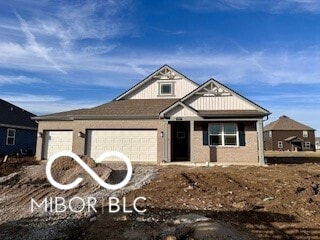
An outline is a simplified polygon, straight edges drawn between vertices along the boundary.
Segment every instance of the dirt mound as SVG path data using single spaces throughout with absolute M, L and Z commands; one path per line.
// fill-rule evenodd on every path
M 36 158 L 32 157 L 9 157 L 5 160 L 4 156 L 3 158 L 2 156 L 0 159 L 0 177 L 9 175 L 10 174 L 16 172 L 20 170 L 25 166 L 36 165 L 40 163 L 34 159 Z
M 52 170 L 69 170 L 69 169 L 77 167 L 79 165 L 76 161 L 69 157 L 61 157 L 57 159 L 56 159 L 52 166 Z M 91 168 L 93 168 L 97 166 L 97 163 L 91 158 L 87 156 L 84 156 L 80 158 Z
M 65 184 L 70 183 L 80 176 L 85 180 L 81 183 L 83 187 L 83 185 L 98 186 L 98 185 L 86 171 L 73 159 L 69 157 L 60 157 L 53 163 L 52 168 L 52 175 L 55 180 Z M 112 173 L 112 169 L 102 163 L 97 163 L 91 158 L 87 156 L 84 156 L 80 158 L 103 180 L 108 182 L 112 181 L 110 174 Z

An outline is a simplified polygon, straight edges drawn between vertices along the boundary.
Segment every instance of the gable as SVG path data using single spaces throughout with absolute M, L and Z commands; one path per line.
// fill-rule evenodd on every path
M 262 113 L 268 114 L 269 112 L 251 101 L 247 99 L 213 79 L 211 79 L 205 83 L 193 92 L 188 95 L 181 100 L 184 103 L 197 111 L 224 111 L 228 110 L 241 111 L 258 111 Z
M 126 92 L 118 97 L 116 100 L 125 99 L 152 99 L 175 98 L 181 98 L 191 92 L 199 86 L 197 84 L 186 77 L 182 74 L 170 67 L 165 65 L 159 69 L 148 77 Z M 170 85 L 171 93 L 167 94 L 161 93 L 161 87 L 163 84 Z
M 270 114 L 270 112 L 249 100 L 213 79 L 209 80 L 171 106 L 161 112 L 160 116 L 165 118 L 172 117 L 196 117 L 200 118 L 221 117 L 262 117 Z
M 170 117 L 170 118 L 181 117 L 196 117 L 198 116 L 197 113 L 186 107 L 181 104 L 177 104 L 177 106 L 170 110 L 171 111 L 166 112 L 164 116 L 167 118 Z

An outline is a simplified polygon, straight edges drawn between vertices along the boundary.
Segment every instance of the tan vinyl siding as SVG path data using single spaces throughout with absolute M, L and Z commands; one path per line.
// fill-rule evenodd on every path
M 196 96 L 185 102 L 193 108 L 197 110 L 255 110 L 255 109 L 252 105 L 236 96 L 215 96 L 207 97 L 203 96 L 199 97 L 200 96 Z
M 165 79 L 150 81 L 149 83 L 135 91 L 126 97 L 126 99 L 144 99 L 165 98 L 181 98 L 183 97 L 195 89 L 197 86 L 193 83 L 188 80 L 179 77 L 178 79 L 174 80 L 165 80 Z M 163 96 L 159 96 L 159 83 L 173 83 L 173 95 Z

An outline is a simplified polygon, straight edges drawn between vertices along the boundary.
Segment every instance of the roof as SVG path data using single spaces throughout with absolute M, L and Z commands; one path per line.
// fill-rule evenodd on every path
M 15 105 L 1 99 L 0 100 L 0 113 L 1 111 L 0 118 L 0 125 L 5 126 L 10 126 L 20 128 L 18 127 L 25 128 L 30 128 L 37 129 L 37 123 L 33 120 L 30 118 L 35 116 L 35 115 Z
M 144 79 L 117 97 L 113 100 L 120 100 L 124 98 L 131 93 L 140 87 L 144 85 L 150 81 L 151 81 L 154 76 L 159 72 L 166 68 L 167 69 L 168 69 L 183 77 L 192 83 L 196 86 L 199 86 L 199 84 L 192 80 L 187 77 L 178 71 L 166 64 L 164 65 L 152 73 Z
M 304 140 L 296 136 L 292 136 L 287 138 L 286 137 L 285 141 L 290 142 L 304 142 Z
M 314 131 L 315 129 L 296 121 L 286 116 L 280 116 L 279 119 L 273 122 L 272 122 L 265 126 L 264 131 L 285 130 L 307 130 Z
M 87 109 L 80 109 L 72 111 L 63 112 L 37 117 L 34 119 L 40 120 L 44 120 L 64 118 L 66 120 L 74 118 L 87 118 L 102 117 L 119 118 L 123 117 L 134 118 L 145 117 L 154 118 L 158 118 L 161 111 L 171 105 L 179 99 L 131 99 L 129 100 L 124 100 L 112 101 L 108 103 L 95 107 Z

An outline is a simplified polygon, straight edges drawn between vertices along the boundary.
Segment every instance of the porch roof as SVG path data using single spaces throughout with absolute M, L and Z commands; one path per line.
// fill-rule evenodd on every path
M 198 115 L 202 117 L 255 117 L 260 116 L 258 117 L 265 116 L 265 115 L 266 114 L 256 110 L 200 110 L 199 112 L 198 110 Z
M 292 136 L 285 139 L 286 142 L 294 142 L 292 143 L 297 142 L 304 142 L 304 140 L 296 136 Z

